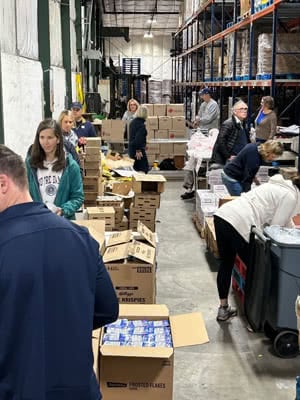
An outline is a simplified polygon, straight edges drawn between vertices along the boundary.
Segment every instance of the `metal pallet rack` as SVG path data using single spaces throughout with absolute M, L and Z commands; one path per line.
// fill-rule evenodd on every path
M 250 0 L 250 11 L 240 16 L 240 3 L 236 0 L 230 2 L 223 0 L 208 0 L 199 9 L 175 34 L 173 38 L 172 68 L 173 94 L 174 100 L 180 102 L 184 101 L 186 105 L 186 115 L 189 120 L 191 113 L 190 106 L 193 92 L 198 92 L 202 86 L 211 86 L 219 99 L 221 112 L 221 122 L 224 118 L 224 106 L 228 101 L 228 97 L 244 96 L 247 100 L 249 108 L 249 115 L 252 115 L 252 98 L 255 93 L 262 95 L 270 94 L 276 99 L 279 117 L 284 117 L 283 113 L 290 112 L 289 118 L 286 122 L 300 124 L 298 111 L 300 102 L 300 67 L 298 76 L 276 76 L 276 54 L 284 54 L 276 51 L 276 39 L 279 26 L 284 31 L 295 25 L 290 23 L 300 12 L 300 2 L 287 2 L 280 0 L 269 1 L 263 9 L 255 10 L 254 0 Z M 263 26 L 267 28 L 267 32 L 272 33 L 272 73 L 264 79 L 254 75 L 252 68 L 254 59 L 254 34 L 256 29 Z M 244 59 L 249 64 L 248 73 L 241 77 L 237 75 L 237 34 L 246 29 L 248 30 L 249 38 L 249 52 L 243 55 Z M 230 34 L 233 38 L 232 77 L 228 79 L 224 73 L 224 62 L 227 49 L 225 40 Z M 214 61 L 214 53 L 219 47 L 220 59 L 220 71 L 216 72 L 216 67 Z M 198 109 L 198 103 L 194 107 Z

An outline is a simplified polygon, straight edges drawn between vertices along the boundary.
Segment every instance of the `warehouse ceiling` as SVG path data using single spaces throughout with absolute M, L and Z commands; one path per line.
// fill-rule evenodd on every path
M 129 27 L 129 35 L 141 35 L 146 32 L 150 32 L 154 35 L 169 35 L 177 30 L 179 25 L 179 16 L 181 13 L 183 2 L 185 0 L 105 0 L 101 0 L 103 23 L 103 27 Z

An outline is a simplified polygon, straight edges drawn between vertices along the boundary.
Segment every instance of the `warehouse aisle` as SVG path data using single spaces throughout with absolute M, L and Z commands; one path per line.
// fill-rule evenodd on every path
M 207 344 L 177 349 L 175 355 L 174 400 L 196 400 L 200 399 L 219 400 L 234 400 L 247 399 L 264 400 L 268 398 L 274 400 L 286 400 L 295 398 L 295 378 L 299 371 L 300 358 L 286 360 L 280 359 L 270 353 L 270 342 L 264 335 L 251 333 L 246 330 L 247 324 L 240 312 L 238 317 L 227 323 L 220 324 L 215 320 L 218 304 L 217 290 L 215 282 L 216 278 L 217 262 L 206 250 L 205 242 L 200 238 L 191 220 L 195 205 L 193 201 L 185 202 L 180 199 L 182 181 L 169 181 L 162 196 L 161 206 L 157 218 L 157 229 L 159 240 L 157 284 L 157 304 L 167 304 L 171 314 L 176 314 L 199 311 L 203 313 L 210 342 Z

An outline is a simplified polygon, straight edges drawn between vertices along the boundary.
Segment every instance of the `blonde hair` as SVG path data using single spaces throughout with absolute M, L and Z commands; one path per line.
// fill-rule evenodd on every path
M 264 160 L 265 159 L 266 159 L 268 155 L 273 154 L 277 156 L 281 156 L 283 154 L 284 148 L 283 144 L 277 141 L 273 140 L 269 140 L 258 146 L 259 155 L 260 154 Z
M 68 110 L 63 110 L 60 114 L 58 118 L 58 122 L 61 127 L 62 121 L 66 116 L 71 117 L 74 122 L 74 117 L 72 113 L 72 111 Z
M 136 118 L 141 118 L 145 120 L 147 119 L 148 113 L 147 107 L 142 105 L 143 106 L 139 106 L 134 116 Z
M 135 104 L 137 109 L 138 109 L 139 105 L 138 101 L 133 98 L 129 100 L 127 104 L 127 110 L 130 111 L 131 111 L 130 108 L 130 104 L 133 103 Z

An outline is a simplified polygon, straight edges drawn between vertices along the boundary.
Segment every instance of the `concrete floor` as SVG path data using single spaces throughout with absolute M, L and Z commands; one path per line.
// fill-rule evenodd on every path
M 182 181 L 169 181 L 163 194 L 160 208 L 157 217 L 157 229 L 159 240 L 157 283 L 157 304 L 167 304 L 172 314 L 201 311 L 205 321 L 210 342 L 204 345 L 187 347 L 175 350 L 174 400 L 197 400 L 201 399 L 218 400 L 237 400 L 244 399 L 263 400 L 267 399 L 278 400 L 295 400 L 295 378 L 300 372 L 300 358 L 285 360 L 274 356 L 271 351 L 271 343 L 263 334 L 251 333 L 247 330 L 247 323 L 240 310 L 239 316 L 226 323 L 219 324 L 216 320 L 218 301 L 216 286 L 216 274 L 218 263 L 211 254 L 207 252 L 205 242 L 200 237 L 191 220 L 195 205 L 194 201 L 184 201 L 180 199 Z M 235 299 L 231 293 L 231 303 L 235 305 Z

